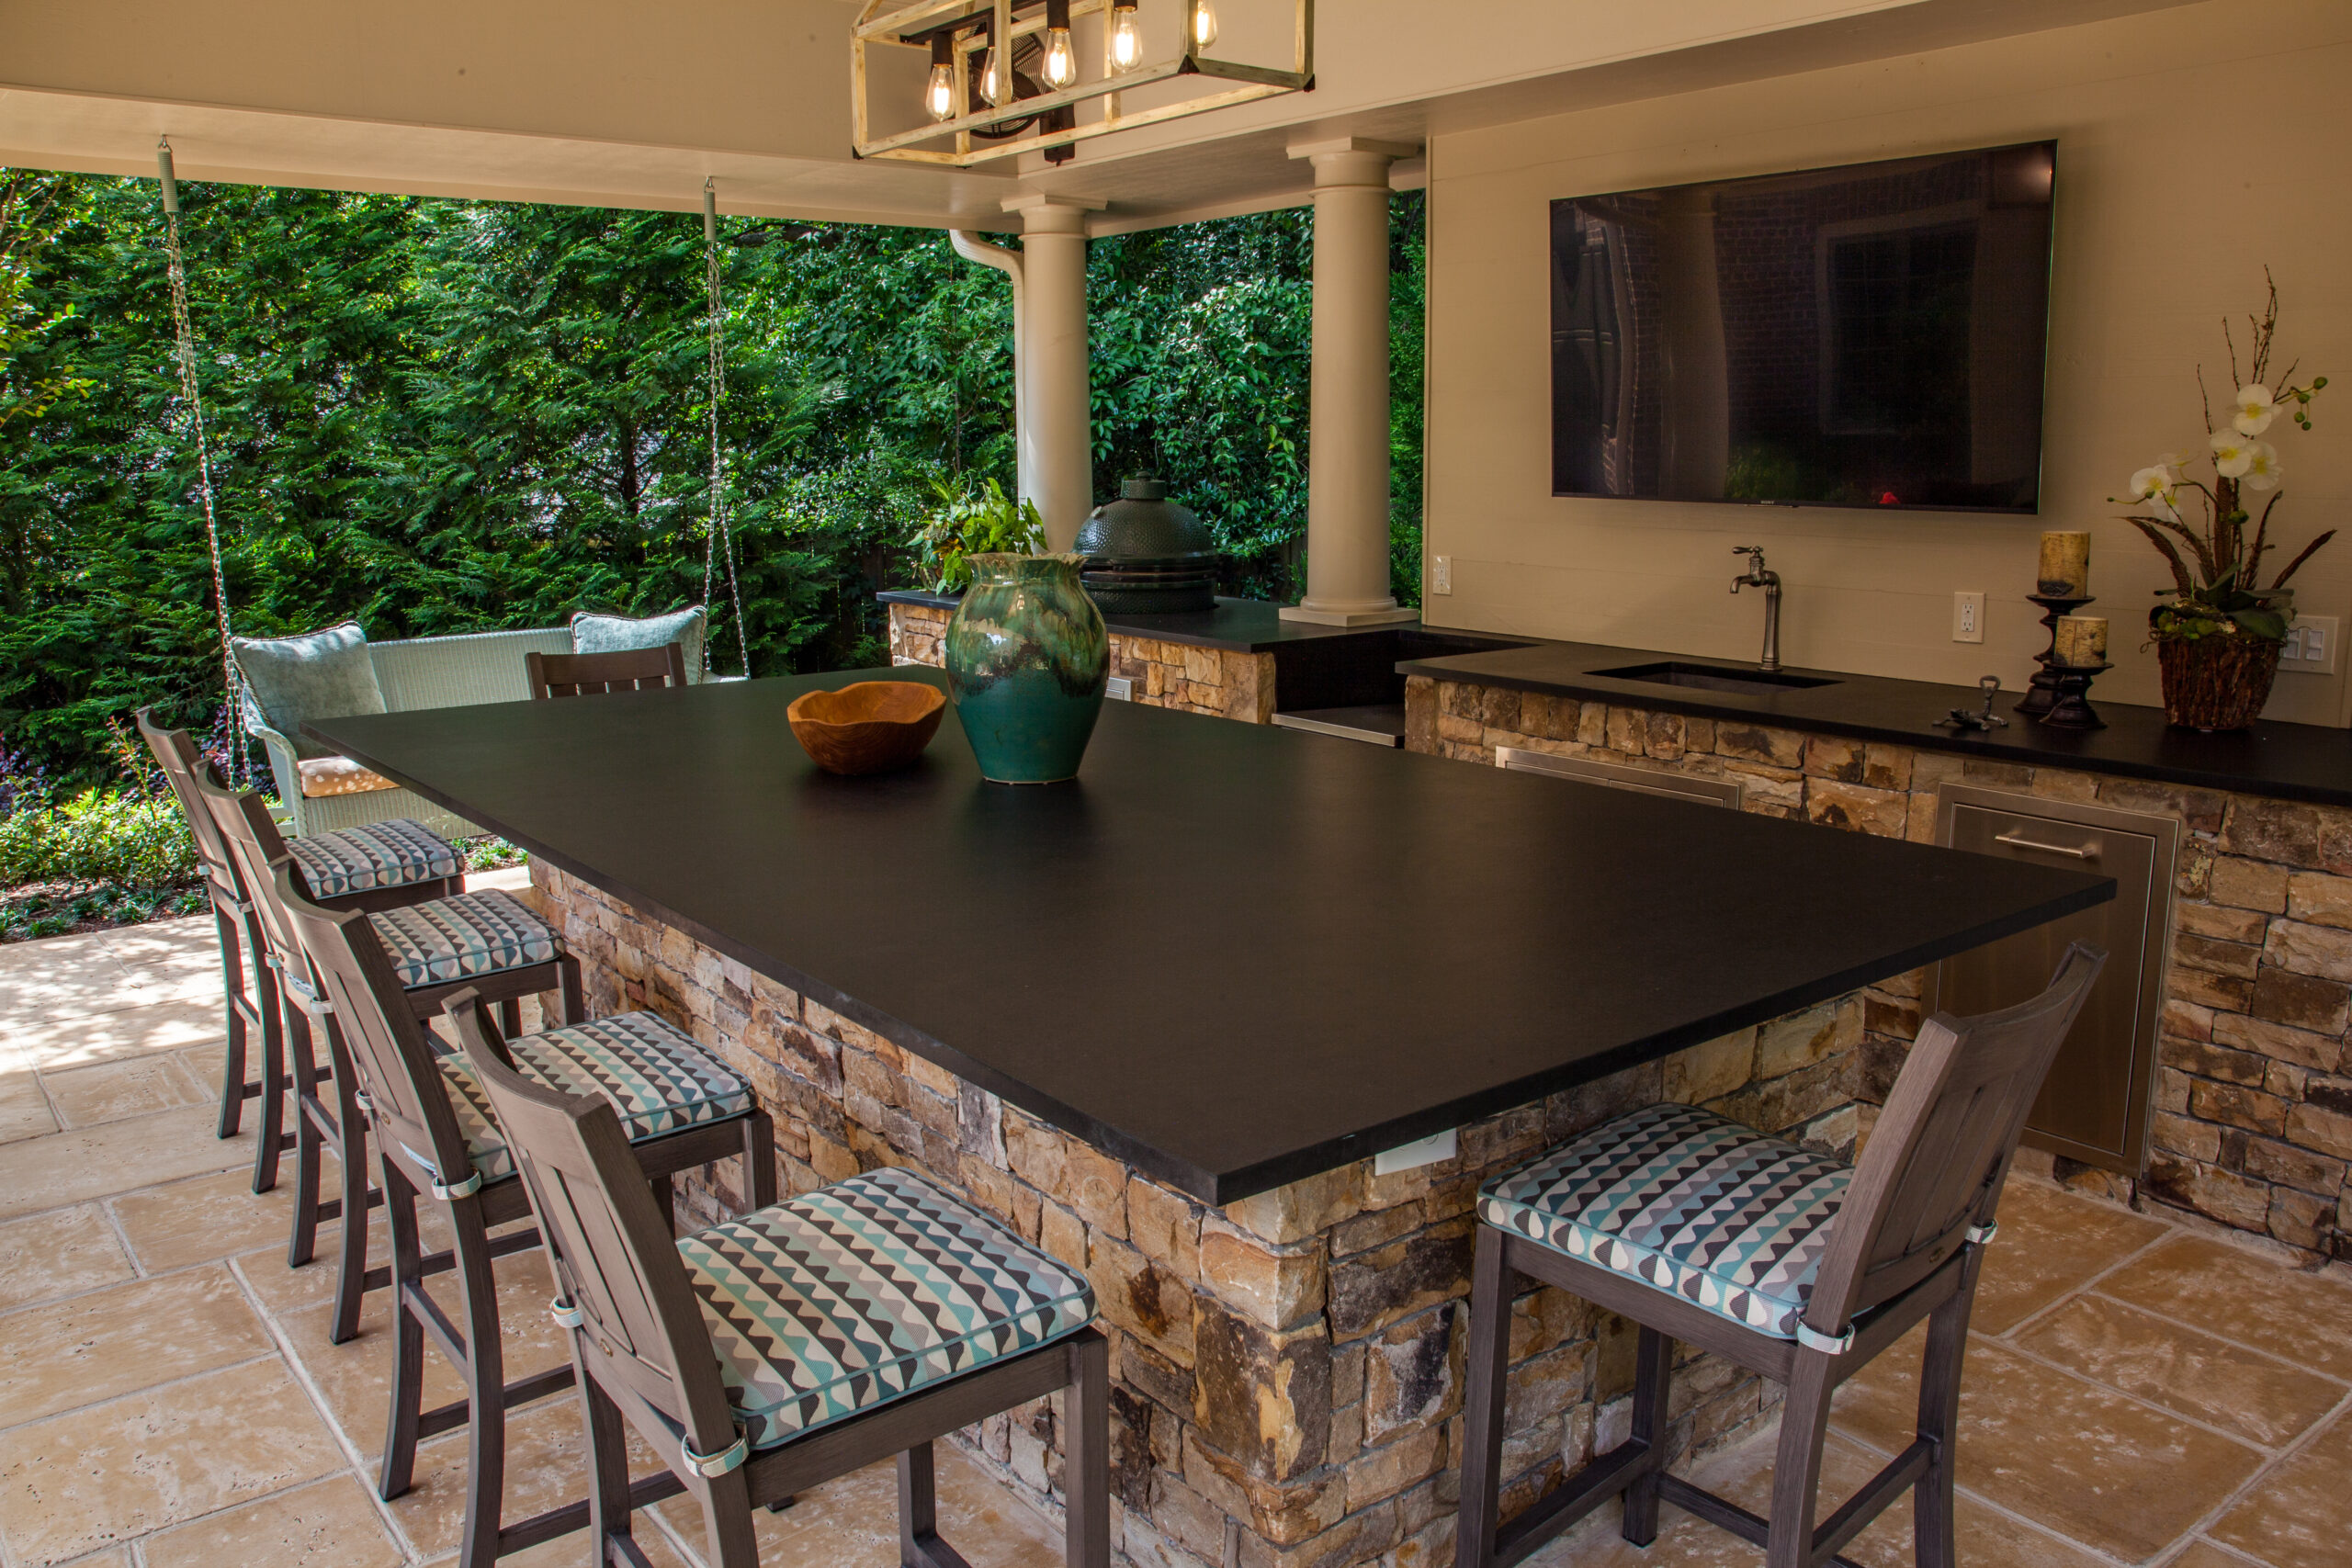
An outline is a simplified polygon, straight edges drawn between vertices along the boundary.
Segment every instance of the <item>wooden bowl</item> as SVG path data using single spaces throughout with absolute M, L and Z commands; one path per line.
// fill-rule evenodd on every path
M 786 715 L 795 737 L 819 766 L 836 774 L 857 775 L 883 772 L 910 763 L 924 750 L 941 723 L 946 705 L 945 694 L 935 686 L 913 682 L 872 681 L 854 683 L 835 691 L 811 691 L 792 701 Z

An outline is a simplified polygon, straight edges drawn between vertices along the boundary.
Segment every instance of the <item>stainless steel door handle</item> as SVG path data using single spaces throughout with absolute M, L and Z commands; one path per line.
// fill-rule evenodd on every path
M 2094 839 L 2083 846 L 2071 846 L 2050 843 L 2027 837 L 2016 830 L 1996 835 L 1994 841 L 1997 843 L 2087 861 L 2098 860 L 2101 846 L 2099 840 Z

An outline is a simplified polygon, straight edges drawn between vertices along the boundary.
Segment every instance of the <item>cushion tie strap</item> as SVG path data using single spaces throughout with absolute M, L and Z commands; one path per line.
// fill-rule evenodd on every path
M 478 1170 L 470 1171 L 465 1179 L 456 1183 L 446 1183 L 441 1180 L 432 1161 L 403 1144 L 401 1147 L 410 1158 L 433 1176 L 426 1185 L 429 1195 L 437 1200 L 445 1201 L 476 1195 L 483 1185 L 483 1179 Z
M 553 1299 L 549 1304 L 549 1314 L 559 1326 L 566 1330 L 579 1329 L 584 1321 L 583 1310 L 560 1296 Z
M 1850 1325 L 1842 1335 L 1833 1337 L 1820 1333 L 1801 1321 L 1795 1332 L 1796 1342 L 1803 1348 L 1828 1355 L 1838 1355 L 1851 1348 L 1855 1337 L 1854 1331 Z
M 749 1454 L 748 1437 L 739 1434 L 735 1442 L 714 1456 L 698 1455 L 684 1438 L 681 1438 L 681 1453 L 687 1465 L 702 1477 L 714 1479 L 741 1467 Z
M 1997 1219 L 1971 1227 L 1966 1234 L 1967 1243 L 1982 1247 L 1988 1244 L 1997 1235 L 1998 1230 Z

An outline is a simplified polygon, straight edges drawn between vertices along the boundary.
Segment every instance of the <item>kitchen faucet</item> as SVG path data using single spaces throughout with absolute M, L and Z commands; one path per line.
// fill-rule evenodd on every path
M 1743 585 L 1758 586 L 1764 589 L 1766 600 L 1766 615 L 1762 653 L 1758 667 L 1764 672 L 1777 672 L 1781 668 L 1778 649 L 1781 589 L 1780 574 L 1766 569 L 1762 547 L 1747 546 L 1735 547 L 1735 555 L 1745 555 L 1751 558 L 1747 573 L 1731 581 L 1731 592 L 1736 595 Z

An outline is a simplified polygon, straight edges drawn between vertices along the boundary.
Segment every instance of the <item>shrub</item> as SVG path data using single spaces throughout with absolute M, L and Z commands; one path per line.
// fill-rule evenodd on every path
M 175 800 L 124 792 L 93 790 L 55 807 L 18 811 L 0 820 L 0 886 L 49 882 L 107 884 L 137 888 L 162 888 L 188 883 L 198 875 L 195 848 Z

